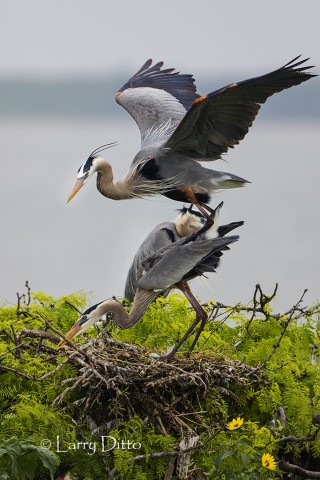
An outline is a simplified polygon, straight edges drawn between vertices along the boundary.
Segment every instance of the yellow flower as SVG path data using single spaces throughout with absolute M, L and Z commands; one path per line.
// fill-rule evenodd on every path
M 232 421 L 227 424 L 227 428 L 230 430 L 234 430 L 240 428 L 243 424 L 244 422 L 242 418 L 238 417 L 237 419 L 233 419 Z
M 277 464 L 274 457 L 271 455 L 267 453 L 264 453 L 262 457 L 262 466 L 269 469 L 270 470 L 275 470 L 277 466 Z

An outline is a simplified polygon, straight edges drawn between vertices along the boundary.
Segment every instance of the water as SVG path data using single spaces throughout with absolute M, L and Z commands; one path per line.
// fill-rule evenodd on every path
M 134 253 L 143 239 L 157 223 L 175 218 L 179 204 L 167 199 L 116 201 L 106 199 L 96 191 L 95 181 L 89 182 L 67 206 L 65 201 L 73 185 L 78 167 L 96 146 L 119 139 L 119 146 L 105 153 L 114 167 L 116 179 L 124 174 L 139 146 L 139 135 L 134 123 L 124 115 L 123 119 L 112 122 L 104 119 L 90 120 L 64 119 L 1 120 L 2 143 L 1 194 L 2 226 L 0 260 L 0 300 L 15 302 L 17 291 L 23 291 L 26 279 L 34 291 L 42 290 L 55 296 L 66 294 L 79 290 L 90 292 L 90 303 L 115 295 L 122 296 L 127 271 Z M 219 161 L 206 166 L 232 172 L 253 182 L 248 187 L 220 192 L 211 205 L 224 201 L 221 223 L 245 219 L 245 224 L 238 232 L 242 237 L 223 257 L 221 267 L 205 281 L 195 280 L 191 286 L 202 301 L 214 298 L 224 303 L 248 302 L 252 296 L 255 284 L 260 283 L 266 293 L 271 293 L 276 282 L 280 284 L 276 309 L 285 309 L 296 303 L 305 287 L 309 289 L 304 301 L 310 305 L 319 298 L 319 160 L 316 152 L 319 135 L 319 123 L 291 124 L 282 120 L 278 123 L 266 123 L 258 118 L 246 139 L 226 156 L 229 163 Z

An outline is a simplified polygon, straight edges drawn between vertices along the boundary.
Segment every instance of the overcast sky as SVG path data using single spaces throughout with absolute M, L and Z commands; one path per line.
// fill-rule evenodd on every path
M 319 39 L 320 0 L 269 0 L 264 2 L 256 0 L 199 0 L 163 0 L 155 2 L 148 0 L 123 1 L 115 0 L 11 0 L 1 2 L 0 31 L 0 75 L 47 75 L 104 73 L 113 70 L 132 72 L 150 56 L 155 60 L 164 60 L 166 64 L 196 74 L 206 71 L 212 73 L 239 69 L 248 74 L 265 73 L 266 68 L 278 66 L 299 54 L 310 56 L 316 64 L 320 64 Z

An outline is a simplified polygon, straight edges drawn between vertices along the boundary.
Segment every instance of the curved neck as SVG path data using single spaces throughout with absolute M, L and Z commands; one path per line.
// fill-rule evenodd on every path
M 181 214 L 176 218 L 175 223 L 175 227 L 178 234 L 181 238 L 186 236 L 193 232 L 195 232 L 199 230 L 202 226 L 202 224 L 199 217 L 187 211 L 187 212 Z
M 100 318 L 104 315 L 110 313 L 114 314 L 113 322 L 120 328 L 125 329 L 134 326 L 142 317 L 145 312 L 154 299 L 159 295 L 152 291 L 148 291 L 138 288 L 136 293 L 130 313 L 127 312 L 121 303 L 115 300 L 107 300 L 101 303 L 97 308 L 97 312 Z
M 108 161 L 101 157 L 95 158 L 95 168 L 97 172 L 97 188 L 100 193 L 105 196 L 111 199 L 117 200 L 130 198 L 132 197 L 132 193 L 129 185 L 122 181 L 114 183 L 113 173 L 112 168 Z
M 191 230 L 189 227 L 186 222 L 185 222 L 180 221 L 175 223 L 175 227 L 178 234 L 180 238 L 187 236 L 190 232 L 191 234 Z

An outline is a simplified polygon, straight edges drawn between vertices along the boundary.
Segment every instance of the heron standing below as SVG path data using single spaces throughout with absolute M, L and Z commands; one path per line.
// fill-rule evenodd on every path
M 174 222 L 163 222 L 155 227 L 148 235 L 140 246 L 135 255 L 127 275 L 124 296 L 132 302 L 137 288 L 138 280 L 138 271 L 143 261 L 160 249 L 170 244 L 175 242 L 181 238 L 186 236 L 193 232 L 197 231 L 204 225 L 205 221 L 204 217 L 198 212 L 192 209 L 192 204 L 189 208 L 183 207 Z
M 107 314 L 112 314 L 114 323 L 121 329 L 129 328 L 135 325 L 142 317 L 152 302 L 164 291 L 174 288 L 180 289 L 189 301 L 196 313 L 196 318 L 183 337 L 168 355 L 173 355 L 190 335 L 197 325 L 201 323 L 189 351 L 192 351 L 207 320 L 207 315 L 189 288 L 188 282 L 194 278 L 202 275 L 206 272 L 214 272 L 220 263 L 220 259 L 224 252 L 229 249 L 229 245 L 239 240 L 238 236 L 223 236 L 235 228 L 243 224 L 243 222 L 236 222 L 220 227 L 220 234 L 215 219 L 223 204 L 221 203 L 215 210 L 211 210 L 211 222 L 206 223 L 212 227 L 204 231 L 203 228 L 157 251 L 142 262 L 138 272 L 139 281 L 130 313 L 125 310 L 122 304 L 115 299 L 108 299 L 88 309 L 68 332 L 65 338 L 70 339 L 83 332 Z M 66 343 L 63 339 L 59 344 L 59 347 Z

